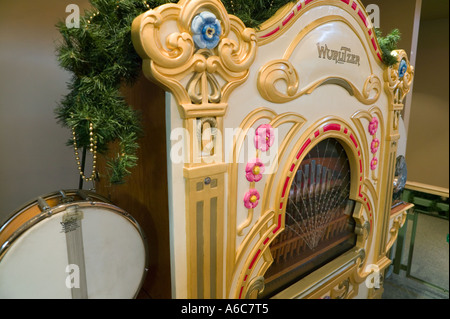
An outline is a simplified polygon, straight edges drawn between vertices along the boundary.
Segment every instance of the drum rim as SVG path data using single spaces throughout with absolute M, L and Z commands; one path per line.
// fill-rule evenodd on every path
M 31 200 L 27 202 L 18 209 L 14 211 L 9 215 L 0 227 L 0 233 L 17 217 L 23 212 L 37 204 L 37 199 L 40 197 L 44 199 L 50 199 L 62 194 L 61 191 L 71 194 L 75 194 L 80 190 L 76 189 L 68 189 L 66 190 L 61 190 L 48 193 L 44 195 L 38 196 Z M 89 195 L 93 194 L 101 200 L 107 203 L 111 203 L 111 201 L 105 197 L 96 193 L 92 191 L 86 190 L 82 190 Z
M 135 218 L 125 210 L 112 204 L 108 199 L 91 191 L 85 191 L 89 194 L 93 194 L 97 197 L 97 200 L 105 200 L 105 202 L 100 202 L 93 200 L 78 200 L 67 203 L 63 203 L 53 207 L 46 211 L 43 211 L 24 223 L 5 240 L 0 247 L 0 263 L 4 257 L 17 239 L 27 231 L 39 223 L 53 216 L 62 212 L 67 208 L 73 206 L 85 206 L 105 208 L 114 213 L 124 218 L 130 222 L 138 232 L 141 238 L 144 249 L 144 267 L 138 287 L 133 297 L 136 298 L 144 284 L 149 267 L 149 257 L 147 237 L 144 231 Z M 37 198 L 29 202 L 18 210 L 14 212 L 12 216 L 8 218 L 4 225 L 0 228 L 0 232 L 5 229 L 7 225 L 23 212 L 33 206 L 37 203 Z M 45 199 L 51 198 L 61 193 L 58 191 L 42 196 Z M 64 190 L 64 192 L 77 192 L 77 190 Z

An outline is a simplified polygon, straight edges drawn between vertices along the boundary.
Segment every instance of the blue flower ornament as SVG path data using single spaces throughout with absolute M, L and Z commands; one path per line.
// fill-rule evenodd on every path
M 406 74 L 407 70 L 407 64 L 405 60 L 403 59 L 402 59 L 399 66 L 398 73 L 400 79 L 402 79 L 405 74 Z
M 220 37 L 222 30 L 220 22 L 212 12 L 205 11 L 195 16 L 193 20 L 192 19 L 191 27 L 194 42 L 198 49 L 212 49 L 216 47 L 220 41 Z

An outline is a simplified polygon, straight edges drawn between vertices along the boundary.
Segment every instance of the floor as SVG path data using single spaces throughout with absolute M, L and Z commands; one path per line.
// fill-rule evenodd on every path
M 397 274 L 393 273 L 392 268 L 387 272 L 384 284 L 384 288 L 383 299 L 449 299 L 449 244 L 446 239 L 449 233 L 449 221 L 444 219 L 434 217 L 423 214 L 419 214 L 410 270 L 410 276 L 407 276 L 406 270 L 402 270 Z M 408 220 L 405 225 L 407 230 L 405 238 L 405 243 L 402 255 L 402 264 L 406 266 L 408 263 L 408 258 L 410 251 L 412 228 L 412 220 Z

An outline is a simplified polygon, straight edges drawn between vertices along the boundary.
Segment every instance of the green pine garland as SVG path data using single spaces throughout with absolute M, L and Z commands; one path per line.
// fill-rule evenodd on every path
M 94 132 L 97 139 L 97 150 L 101 153 L 105 153 L 110 142 L 118 141 L 120 150 L 116 156 L 108 161 L 109 175 L 110 182 L 114 184 L 123 183 L 131 168 L 135 166 L 137 162 L 136 152 L 139 146 L 138 141 L 141 131 L 141 125 L 138 113 L 127 104 L 120 90 L 121 84 L 132 84 L 137 78 L 141 69 L 141 59 L 135 51 L 131 39 L 131 27 L 133 19 L 151 7 L 155 7 L 171 1 L 165 0 L 149 0 L 145 2 L 137 0 L 91 0 L 92 10 L 86 11 L 84 17 L 80 18 L 80 28 L 68 28 L 63 20 L 56 25 L 62 36 L 62 42 L 57 49 L 57 54 L 60 65 L 65 69 L 73 73 L 72 81 L 68 84 L 70 92 L 61 102 L 55 110 L 56 116 L 61 124 L 76 131 L 77 146 L 82 147 L 89 147 L 89 124 L 93 122 Z M 73 146 L 73 139 L 68 144 Z
M 383 63 L 388 66 L 392 66 L 398 63 L 397 58 L 390 53 L 397 49 L 397 45 L 401 38 L 401 32 L 397 29 L 392 30 L 386 37 L 383 37 L 380 29 L 375 28 L 375 34 L 377 38 L 382 54 Z
M 222 2 L 226 8 L 229 13 L 238 16 L 244 23 L 248 27 L 258 29 L 260 25 L 271 17 L 281 8 L 285 5 L 289 3 L 295 4 L 298 1 L 288 0 L 223 0 Z
M 56 25 L 62 36 L 62 41 L 57 48 L 57 55 L 60 66 L 71 72 L 73 76 L 68 86 L 70 93 L 60 102 L 55 111 L 58 121 L 64 126 L 74 130 L 78 147 L 89 147 L 90 141 L 89 126 L 92 122 L 97 140 L 97 151 L 104 154 L 111 142 L 118 141 L 120 150 L 116 156 L 108 161 L 109 179 L 112 184 L 123 183 L 130 170 L 137 162 L 138 139 L 141 133 L 140 115 L 128 105 L 120 91 L 122 84 L 132 85 L 141 72 L 141 59 L 135 51 L 131 39 L 131 29 L 132 21 L 143 12 L 166 3 L 175 3 L 179 0 L 90 0 L 92 7 L 80 20 L 80 28 L 68 28 L 63 20 Z M 294 1 L 288 0 L 222 0 L 228 12 L 237 16 L 249 27 L 256 28 L 283 6 Z M 395 64 L 390 54 L 400 36 L 396 32 L 384 38 L 377 32 L 378 39 L 383 52 L 384 62 L 389 65 Z M 70 140 L 67 145 L 73 145 L 74 140 Z

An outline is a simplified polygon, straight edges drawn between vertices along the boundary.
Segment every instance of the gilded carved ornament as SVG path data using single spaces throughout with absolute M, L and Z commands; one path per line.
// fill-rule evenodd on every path
M 184 118 L 210 116 L 220 116 L 225 113 L 227 100 L 232 90 L 247 79 L 249 73 L 249 69 L 255 58 L 257 49 L 257 41 L 255 31 L 247 27 L 236 17 L 228 14 L 222 3 L 218 0 L 182 0 L 177 4 L 166 4 L 144 13 L 135 19 L 132 26 L 132 37 L 135 48 L 143 60 L 143 67 L 145 75 L 159 83 L 172 92 L 181 108 L 180 115 Z M 176 22 L 176 32 L 165 31 L 174 29 L 174 24 L 169 22 Z M 168 26 L 164 27 L 167 22 Z
M 409 93 L 414 76 L 414 67 L 410 65 L 408 57 L 404 50 L 396 50 L 391 53 L 397 57 L 398 62 L 397 64 L 386 69 L 384 75 L 385 84 L 385 88 L 391 98 L 393 104 L 398 105 L 403 104 L 403 101 L 406 95 Z

